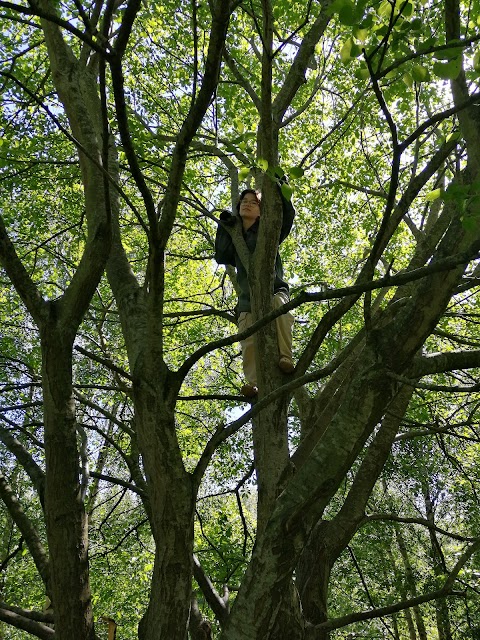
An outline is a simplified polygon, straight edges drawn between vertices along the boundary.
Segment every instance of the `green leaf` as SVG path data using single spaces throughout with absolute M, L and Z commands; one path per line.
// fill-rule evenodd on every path
M 344 25 L 350 26 L 354 25 L 356 21 L 355 8 L 354 4 L 349 0 L 348 0 L 340 10 L 338 14 L 339 20 Z
M 361 28 L 357 26 L 357 27 L 354 28 L 353 33 L 354 38 L 362 43 L 365 43 L 368 37 L 369 33 L 369 29 L 365 28 Z
M 438 62 L 434 63 L 433 67 L 433 71 L 436 76 L 442 79 L 448 79 L 453 80 L 457 78 L 461 70 L 462 59 L 459 57 L 447 63 L 442 63 Z
M 461 135 L 459 131 L 455 131 L 447 136 L 446 139 L 447 142 L 451 140 L 459 140 L 461 139 Z
M 460 46 L 452 47 L 440 50 L 433 53 L 433 56 L 438 60 L 450 60 L 459 57 L 463 49 Z M 459 41 L 454 40 L 450 40 L 447 44 L 452 45 Z
M 388 26 L 384 24 L 376 28 L 375 31 L 377 35 L 382 37 L 388 33 Z
M 347 63 L 351 60 L 351 56 L 350 53 L 353 45 L 353 41 L 352 38 L 350 38 L 346 40 L 346 41 L 343 45 L 340 50 L 340 58 L 343 63 Z
M 411 30 L 411 22 L 405 19 L 400 24 L 399 29 L 401 33 L 398 34 L 402 36 L 403 37 L 404 37 L 406 32 L 410 30 Z
M 414 65 L 412 68 L 411 73 L 412 77 L 415 82 L 423 82 L 427 80 L 428 80 L 429 75 L 428 70 L 427 68 L 421 65 Z
M 441 190 L 442 189 L 438 188 L 426 194 L 425 198 L 428 202 L 432 202 L 437 199 L 441 196 Z
M 326 11 L 327 15 L 333 15 L 337 13 L 338 14 L 346 4 L 351 4 L 351 0 L 334 0 L 334 1 Z
M 295 179 L 296 178 L 301 178 L 304 174 L 304 169 L 299 166 L 295 166 L 297 167 L 292 167 L 288 169 L 288 174 L 291 178 Z
M 388 0 L 384 0 L 379 6 L 377 10 L 378 15 L 382 17 L 389 17 L 391 13 L 392 9 L 392 6 Z
M 238 178 L 240 182 L 245 180 L 246 179 L 250 172 L 250 168 L 248 167 L 241 167 L 239 171 Z
M 476 72 L 480 72 L 480 50 L 477 50 L 475 54 L 474 53 L 473 63 L 473 67 Z
M 469 185 L 450 184 L 446 192 L 442 196 L 443 201 L 449 201 L 454 200 L 458 202 L 462 202 L 468 197 L 470 190 Z
M 361 55 L 362 51 L 361 47 L 358 44 L 354 43 L 353 42 L 350 52 L 350 56 L 351 58 L 355 58 Z
M 467 231 L 474 232 L 476 229 L 478 224 L 476 219 L 470 216 L 466 217 L 462 217 L 462 225 Z
M 267 160 L 263 158 L 259 158 L 257 161 L 257 164 L 260 169 L 265 172 L 268 168 L 268 162 Z
M 289 184 L 283 183 L 281 187 L 281 190 L 284 197 L 289 201 L 291 200 L 291 195 L 292 197 L 293 189 L 288 185 Z
M 451 48 L 452 49 L 446 49 L 434 52 L 433 55 L 436 60 L 451 60 L 457 57 L 459 52 L 459 51 L 456 47 L 455 49 Z
M 361 29 L 365 29 L 369 30 L 372 28 L 373 24 L 373 16 L 370 12 L 360 24 L 359 27 Z
M 362 63 L 360 67 L 354 70 L 356 71 L 354 72 L 356 77 L 361 80 L 365 80 L 369 78 L 370 77 L 370 73 L 365 63 Z

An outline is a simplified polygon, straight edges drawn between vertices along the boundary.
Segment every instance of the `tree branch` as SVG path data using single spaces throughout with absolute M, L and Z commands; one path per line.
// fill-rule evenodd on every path
M 16 438 L 6 429 L 0 426 L 0 439 L 21 465 L 31 479 L 42 505 L 44 501 L 45 475 L 41 467 L 36 462 L 33 457 L 20 441 Z
M 44 11 L 36 5 L 33 9 L 23 6 L 1 0 L 0 3 L 0 8 L 4 8 L 24 15 L 35 16 L 55 24 L 63 28 L 74 35 L 98 53 L 102 55 L 107 55 L 105 50 L 94 40 L 83 32 L 71 25 L 68 21 L 64 20 L 57 15 L 56 14 Z
M 311 631 L 323 631 L 337 629 L 351 624 L 355 622 L 376 618 L 392 614 L 405 609 L 410 608 L 423 603 L 448 596 L 451 592 L 455 581 L 459 572 L 468 561 L 480 548 L 480 538 L 477 538 L 463 553 L 446 579 L 442 588 L 435 591 L 390 605 L 372 610 L 351 614 L 322 623 L 318 625 L 308 625 Z
M 35 565 L 44 584 L 47 586 L 49 582 L 49 563 L 47 554 L 39 535 L 35 527 L 25 513 L 20 503 L 9 484 L 8 484 L 4 475 L 0 472 L 0 497 L 4 503 L 9 513 L 22 535 L 28 547 Z
M 47 316 L 47 303 L 42 297 L 37 287 L 29 275 L 17 254 L 15 248 L 8 235 L 4 223 L 3 219 L 0 215 L 0 262 L 31 315 L 37 325 L 40 326 L 45 320 Z
M 433 524 L 426 519 L 422 518 L 404 517 L 386 513 L 385 514 L 380 513 L 367 515 L 362 519 L 360 526 L 367 524 L 371 521 L 394 522 L 398 522 L 408 524 L 417 524 L 436 531 L 437 533 L 462 542 L 474 542 L 476 538 L 467 537 L 447 531 Z
M 18 629 L 20 629 L 42 640 L 54 640 L 55 636 L 55 631 L 41 622 L 37 621 L 31 617 L 27 617 L 28 614 L 35 614 L 35 612 L 30 612 L 13 607 L 9 607 L 3 603 L 0 603 L 0 620 Z M 24 613 L 19 613 L 21 611 Z
M 223 599 L 218 593 L 208 577 L 205 573 L 196 555 L 193 555 L 193 574 L 207 602 L 220 624 L 223 626 L 228 616 L 228 610 Z
M 257 321 L 244 331 L 210 343 L 202 347 L 190 356 L 176 372 L 177 383 L 184 379 L 188 372 L 201 357 L 214 350 L 240 341 L 257 332 L 261 328 L 281 315 L 306 303 L 317 302 L 354 296 L 358 297 L 365 292 L 383 288 L 403 285 L 427 277 L 432 274 L 448 271 L 475 258 L 477 252 L 473 250 L 441 259 L 426 266 L 392 275 L 388 274 L 381 278 L 367 282 L 358 282 L 354 285 L 314 293 L 302 292 L 288 303 L 270 312 Z
M 458 369 L 467 369 L 480 367 L 480 349 L 468 351 L 454 351 L 442 353 L 434 353 L 416 357 L 413 361 L 412 366 L 408 371 L 408 375 L 413 378 L 421 377 L 430 374 L 444 373 Z

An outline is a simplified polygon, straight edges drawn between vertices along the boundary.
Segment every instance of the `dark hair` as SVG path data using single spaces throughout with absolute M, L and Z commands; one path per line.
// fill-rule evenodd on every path
M 240 195 L 236 207 L 237 214 L 239 214 L 240 208 L 240 204 L 243 199 L 247 194 L 254 194 L 260 206 L 261 200 L 261 192 L 253 189 L 247 189 L 243 190 Z

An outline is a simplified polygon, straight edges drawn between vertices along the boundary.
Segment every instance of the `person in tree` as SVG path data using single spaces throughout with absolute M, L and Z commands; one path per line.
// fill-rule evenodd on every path
M 237 280 L 240 291 L 237 307 L 238 321 L 238 330 L 243 331 L 253 323 L 251 310 L 250 293 L 247 272 L 234 246 L 231 236 L 225 227 L 232 227 L 236 224 L 242 223 L 242 234 L 249 252 L 253 253 L 256 247 L 258 231 L 261 218 L 261 192 L 251 189 L 245 189 L 240 195 L 236 208 L 236 215 L 232 215 L 229 211 L 223 211 L 220 216 L 221 222 L 218 226 L 215 243 L 215 259 L 220 264 L 231 265 L 236 268 Z M 294 320 L 292 314 L 286 313 L 276 319 L 279 354 L 278 367 L 285 373 L 291 373 L 294 367 L 292 356 L 292 327 Z M 242 394 L 247 397 L 253 397 L 258 393 L 254 343 L 253 334 L 241 342 L 244 372 L 247 383 L 242 388 Z M 289 301 L 289 286 L 285 280 L 281 258 L 277 250 L 273 292 L 275 309 Z M 279 243 L 283 242 L 290 232 L 295 214 L 294 206 L 287 200 L 279 188 L 282 204 L 282 224 Z

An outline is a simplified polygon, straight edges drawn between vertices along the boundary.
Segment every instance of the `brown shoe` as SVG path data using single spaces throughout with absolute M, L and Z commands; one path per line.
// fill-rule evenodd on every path
M 289 374 L 293 372 L 295 367 L 293 361 L 289 358 L 285 356 L 282 356 L 279 360 L 278 365 L 281 371 L 286 374 Z
M 257 396 L 258 392 L 258 388 L 254 385 L 250 384 L 246 384 L 242 386 L 241 390 L 241 394 L 245 397 L 249 398 L 253 398 Z

